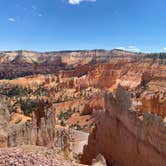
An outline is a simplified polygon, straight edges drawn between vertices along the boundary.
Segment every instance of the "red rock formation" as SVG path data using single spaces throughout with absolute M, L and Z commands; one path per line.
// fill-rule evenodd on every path
M 86 51 L 72 51 L 50 52 L 43 52 L 45 53 L 26 51 L 5 51 L 0 52 L 0 77 L 1 79 L 8 78 L 14 78 L 18 77 L 23 76 L 38 74 L 49 74 L 54 73 L 62 69 L 70 69 L 83 65 L 100 63 L 112 61 L 112 59 L 116 58 L 121 59 L 125 59 L 129 61 L 134 58 L 137 57 L 143 57 L 144 55 L 142 54 L 132 53 L 124 51 L 118 50 L 107 51 L 105 50 L 96 50 L 88 51 L 84 50 Z M 82 70 L 78 72 L 82 73 Z M 84 67 L 84 71 L 86 70 Z
M 0 80 L 0 89 L 4 92 L 12 90 L 15 87 L 22 89 L 28 89 L 29 96 L 31 100 L 41 99 L 49 101 L 52 105 L 51 109 L 56 111 L 56 115 L 67 110 L 70 106 L 74 112 L 80 111 L 80 115 L 84 115 L 91 114 L 93 110 L 99 109 L 103 107 L 102 100 L 96 99 L 95 95 L 99 94 L 102 96 L 104 90 L 111 90 L 115 88 L 117 84 L 120 84 L 131 92 L 135 98 L 133 100 L 138 100 L 142 105 L 141 112 L 149 111 L 151 109 L 147 109 L 147 105 L 142 104 L 142 96 L 141 94 L 147 91 L 152 91 L 152 94 L 157 90 L 165 91 L 166 80 L 164 60 L 143 59 L 143 55 L 133 54 L 116 50 L 109 52 L 92 52 L 92 54 L 88 52 L 66 53 L 62 53 L 57 55 L 56 53 L 49 54 L 49 58 L 47 59 L 44 54 L 44 59 L 50 62 L 48 59 L 50 58 L 56 56 L 60 56 L 64 55 L 65 57 L 70 56 L 72 57 L 72 64 L 77 63 L 79 64 L 67 70 L 62 70 L 54 74 L 42 75 L 36 75 L 27 77 L 19 78 L 12 80 Z M 25 53 L 21 56 L 24 56 L 23 60 L 30 61 L 29 58 L 38 58 L 34 61 L 37 61 L 41 62 L 40 55 L 36 54 L 29 55 Z M 82 63 L 82 59 L 85 55 L 86 59 L 95 58 L 95 62 Z M 16 100 L 16 95 L 12 98 L 13 97 L 8 98 L 8 102 L 14 105 L 17 101 Z M 164 117 L 165 115 L 164 106 L 162 106 L 162 113 Z M 78 117 L 80 123 L 81 118 Z M 89 120 L 83 117 L 84 120 Z M 73 118 L 70 120 L 70 124 Z M 105 60 L 103 64 L 103 59 Z M 45 67 L 47 68 L 47 64 Z M 66 61 L 67 64 L 67 58 Z
M 6 106 L 5 105 L 1 100 L 0 105 L 0 148 L 2 147 L 6 147 L 7 145 L 7 134 L 6 129 L 7 131 L 7 126 L 10 120 L 10 116 Z
M 163 117 L 163 118 L 166 117 L 166 94 L 163 92 L 164 93 L 160 92 L 155 92 L 157 93 L 147 94 L 143 94 L 142 101 L 142 105 L 143 109 L 142 107 L 143 112 L 149 112 L 155 114 L 156 114 Z
M 53 114 L 52 115 L 51 111 L 47 111 L 46 114 L 42 115 L 41 116 L 42 110 L 41 108 L 40 113 L 41 114 L 39 114 L 31 120 L 28 120 L 24 122 L 23 121 L 15 123 L 12 122 L 8 124 L 7 128 L 8 142 L 7 146 L 10 147 L 17 146 L 25 144 L 34 145 L 47 146 L 52 147 L 50 146 L 54 146 L 55 130 L 55 122 Z
M 0 147 L 8 147 L 19 146 L 24 144 L 63 148 L 70 151 L 70 134 L 69 130 L 59 129 L 55 126 L 55 121 L 59 124 L 61 123 L 69 127 L 90 132 L 94 127 L 94 123 L 98 123 L 90 137 L 89 144 L 85 149 L 85 153 L 82 159 L 83 162 L 88 163 L 100 153 L 106 158 L 108 164 L 129 166 L 132 165 L 165 165 L 165 149 L 166 145 L 165 130 L 165 123 L 162 118 L 166 116 L 165 94 L 166 88 L 166 68 L 164 59 L 154 58 L 145 58 L 146 54 L 131 53 L 126 51 L 114 50 L 110 51 L 100 50 L 94 50 L 92 51 L 74 51 L 52 52 L 40 53 L 27 51 L 5 52 L 0 52 L 0 79 L 17 78 L 12 80 L 0 80 L 0 95 L 5 99 L 11 114 L 10 116 L 6 107 L 0 105 Z M 111 91 L 119 84 L 132 93 L 132 103 L 129 95 L 120 88 L 113 94 L 107 94 L 105 104 L 105 109 L 103 112 L 104 104 L 104 95 L 105 91 Z M 62 119 L 58 117 L 62 111 Z M 137 107 L 135 112 L 132 104 Z M 35 114 L 31 113 L 35 110 Z M 99 161 L 99 163 L 106 163 Z
M 100 112 L 100 118 L 98 123 L 95 129 L 89 138 L 88 146 L 84 147 L 84 154 L 82 158 L 82 162 L 86 164 L 90 164 L 92 159 L 96 157 L 99 153 L 103 155 L 106 159 L 108 165 L 122 165 L 127 166 L 131 165 L 138 166 L 145 166 L 149 165 L 156 166 L 154 165 L 166 166 L 166 150 L 165 152 L 166 145 L 166 135 L 165 124 L 164 120 L 160 117 L 152 114 L 146 113 L 142 116 L 138 116 L 137 112 L 132 107 L 132 103 L 130 99 L 130 95 L 119 86 L 113 95 L 112 93 L 106 95 L 105 100 L 105 105 L 106 109 Z

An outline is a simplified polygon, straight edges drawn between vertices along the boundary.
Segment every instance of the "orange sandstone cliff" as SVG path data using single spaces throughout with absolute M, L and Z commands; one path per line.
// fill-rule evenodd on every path
M 26 51 L 16 51 L 0 52 L 0 94 L 1 98 L 0 105 L 0 147 L 9 147 L 27 145 L 35 145 L 62 149 L 66 148 L 70 152 L 70 144 L 73 140 L 70 132 L 74 130 L 73 135 L 77 135 L 75 130 L 80 130 L 87 133 L 80 134 L 76 141 L 79 145 L 76 149 L 80 151 L 80 145 L 78 140 L 81 140 L 81 148 L 86 141 L 88 132 L 90 134 L 88 146 L 85 147 L 82 159 L 83 163 L 91 163 L 92 159 L 99 158 L 105 163 L 104 156 L 108 165 L 124 165 L 128 166 L 133 165 L 165 165 L 165 131 L 166 103 L 166 61 L 164 57 L 156 56 L 155 58 L 153 54 L 134 53 L 120 50 L 94 50 L 90 51 L 77 51 L 45 52 L 45 53 Z M 109 93 L 115 90 L 119 84 L 121 86 L 113 93 Z M 81 134 L 85 139 L 80 138 Z M 130 95 L 125 91 L 126 89 Z
M 99 112 L 99 120 L 94 130 L 90 136 L 88 144 L 84 149 L 84 154 L 82 158 L 82 162 L 86 164 L 90 164 L 92 159 L 96 157 L 99 153 L 103 155 L 106 159 L 108 165 L 121 165 L 128 166 L 132 165 L 137 166 L 145 166 L 149 165 L 153 166 L 158 165 L 162 166 L 166 165 L 166 123 L 164 119 L 159 116 L 148 113 L 145 113 L 139 116 L 133 107 L 130 96 L 120 85 L 114 93 L 107 93 L 105 97 L 105 110 Z

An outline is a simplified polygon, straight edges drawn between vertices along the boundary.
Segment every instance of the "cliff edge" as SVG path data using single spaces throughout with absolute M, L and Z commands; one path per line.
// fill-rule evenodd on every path
M 166 165 L 166 124 L 164 120 L 159 116 L 153 114 L 147 113 L 140 115 L 134 110 L 130 97 L 130 94 L 126 91 L 120 86 L 118 86 L 114 93 L 107 93 L 105 97 L 105 110 L 100 112 L 100 118 L 93 132 L 89 138 L 88 145 L 84 149 L 84 154 L 82 157 L 82 162 L 85 164 L 90 164 L 91 160 L 96 157 L 99 153 L 103 155 L 106 159 L 108 165 L 115 165 L 132 166 L 130 165 L 139 166 L 148 166 L 146 165 L 154 166 L 158 165 L 162 166 Z

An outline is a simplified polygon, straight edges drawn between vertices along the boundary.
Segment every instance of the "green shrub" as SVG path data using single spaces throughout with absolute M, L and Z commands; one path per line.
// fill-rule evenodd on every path
M 70 107 L 69 107 L 67 111 L 66 112 L 62 112 L 62 110 L 58 116 L 59 121 L 60 120 L 65 119 L 63 120 L 68 120 L 71 116 L 72 115 L 72 111 Z
M 35 108 L 37 108 L 39 101 L 32 101 L 31 99 L 27 99 L 25 100 L 21 100 L 20 105 L 21 103 L 21 108 L 23 111 L 25 115 L 29 115 Z

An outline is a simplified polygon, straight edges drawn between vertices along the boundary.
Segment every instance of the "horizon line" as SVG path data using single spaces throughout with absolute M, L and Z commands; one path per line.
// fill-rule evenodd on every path
M 66 52 L 78 52 L 93 51 L 111 51 L 115 50 L 127 52 L 132 53 L 142 54 L 153 53 L 166 53 L 166 50 L 165 52 L 163 51 L 164 52 L 160 51 L 153 52 L 147 51 L 148 52 L 138 51 L 134 51 L 122 49 L 115 48 L 111 49 L 104 49 L 100 48 L 102 49 L 64 49 L 60 50 L 62 49 L 57 50 L 39 51 L 27 49 L 13 49 L 9 50 L 11 49 L 7 50 L 6 49 L 4 50 L 0 50 L 0 52 L 19 52 L 23 51 L 28 52 L 43 53 L 50 53 L 57 52 L 55 53 Z

